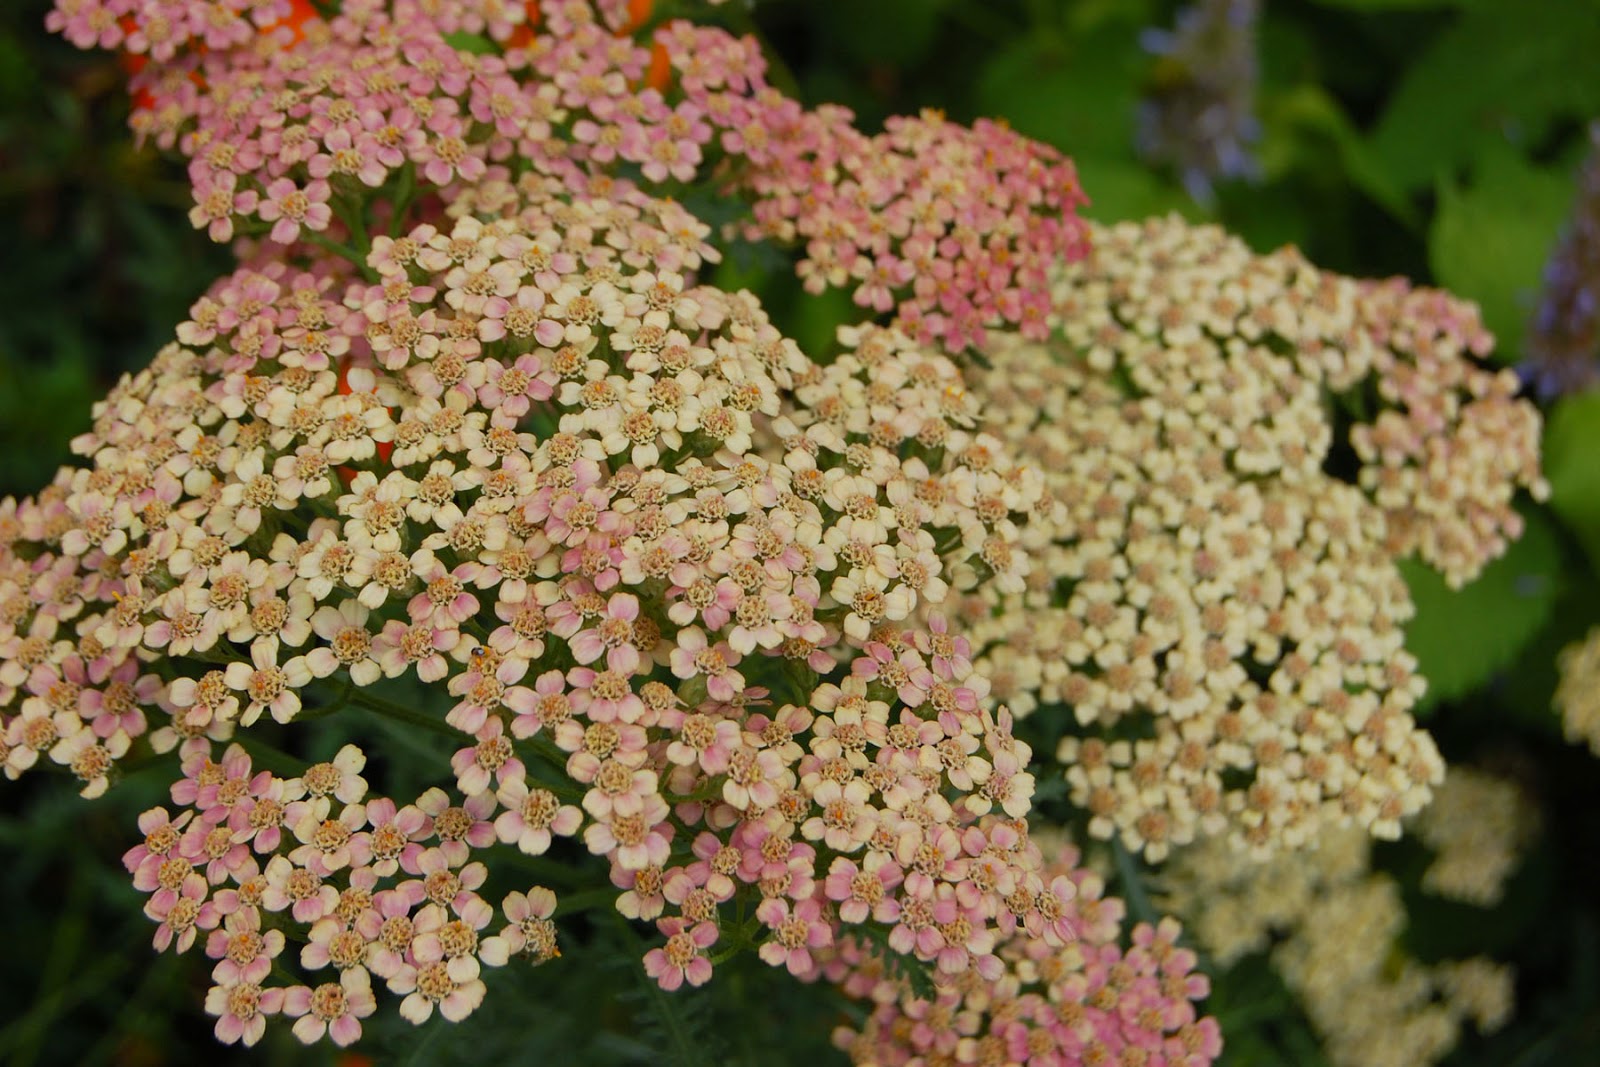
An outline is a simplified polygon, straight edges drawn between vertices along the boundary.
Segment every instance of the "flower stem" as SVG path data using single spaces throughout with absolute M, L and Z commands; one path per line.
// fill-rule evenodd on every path
M 376 282 L 378 276 L 367 266 L 365 256 L 350 246 L 335 241 L 316 231 L 302 230 L 302 237 L 311 243 L 354 264 L 369 281 Z
M 468 736 L 442 720 L 410 707 L 372 695 L 359 688 L 353 688 L 348 698 L 349 702 L 398 721 L 420 726 L 433 732 L 459 740 Z
M 1155 925 L 1161 920 L 1149 898 L 1133 856 L 1117 837 L 1113 837 L 1110 842 L 1122 893 L 1132 915 L 1140 921 Z
M 404 228 L 411 204 L 415 197 L 416 189 L 414 164 L 408 162 L 402 167 L 397 183 L 397 187 L 391 202 L 392 212 L 388 227 L 388 234 L 391 238 L 397 237 Z
M 248 731 L 241 731 L 232 739 L 244 748 L 251 758 L 252 766 L 259 768 L 263 768 L 281 777 L 294 777 L 299 775 L 307 765 L 306 761 L 261 740 Z

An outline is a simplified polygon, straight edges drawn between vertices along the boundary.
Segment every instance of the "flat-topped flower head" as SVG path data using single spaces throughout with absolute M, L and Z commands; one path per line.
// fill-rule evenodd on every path
M 1319 1037 L 1328 1062 L 1349 1067 L 1400 1057 L 1406 1063 L 1431 1064 L 1442 1061 L 1460 1041 L 1468 1024 L 1485 1034 L 1499 1028 L 1509 1016 L 1514 994 L 1513 969 L 1483 956 L 1425 962 L 1409 956 L 1401 936 L 1407 921 L 1405 899 L 1395 879 L 1372 868 L 1370 839 L 1354 828 L 1324 833 L 1319 849 L 1258 862 L 1241 857 L 1222 842 L 1203 843 L 1181 853 L 1162 875 L 1168 894 L 1161 904 L 1183 917 L 1194 944 L 1227 969 L 1246 956 L 1260 952 L 1298 1002 Z M 1149 954 L 1176 952 L 1153 941 L 1140 949 Z
M 1073 803 L 1088 811 L 1093 836 L 1116 836 L 1154 860 L 1194 838 L 1222 833 L 1257 853 L 1313 845 L 1323 825 L 1356 823 L 1383 837 L 1397 836 L 1443 776 L 1438 751 L 1409 713 L 1424 689 L 1401 630 L 1413 607 L 1394 560 L 1414 553 L 1458 584 L 1471 578 L 1520 531 L 1516 492 L 1544 493 L 1537 462 L 1538 416 L 1509 379 L 1477 364 L 1488 346 L 1474 309 L 1439 293 L 1318 273 L 1291 249 L 1260 257 L 1220 231 L 1169 219 L 1097 229 L 1093 255 L 1063 269 L 1057 292 L 1061 339 L 1049 346 L 998 338 L 988 351 L 992 368 L 967 375 L 997 436 L 1015 453 L 1037 458 L 1045 489 L 1017 536 L 1033 570 L 1007 594 L 995 583 L 960 603 L 959 618 L 992 685 L 989 697 L 1025 715 L 1041 704 L 1067 706 L 1077 723 L 1058 747 Z M 1382 410 L 1338 420 L 1327 411 L 1371 377 Z M 1138 739 L 1109 742 L 1104 732 L 1139 722 Z M 1336 434 L 1348 432 L 1349 450 L 1334 449 Z M 1359 469 L 1338 476 L 1350 454 Z
M 19 509 L 19 537 L 0 556 L 0 580 L 45 606 L 61 582 L 76 583 L 73 610 L 33 607 L 4 634 L 7 765 L 18 774 L 44 753 L 100 784 L 146 727 L 135 702 L 162 706 L 189 771 L 172 796 L 188 810 L 150 823 L 130 862 L 166 944 L 186 945 L 226 913 L 305 928 L 301 984 L 278 987 L 230 981 L 221 1005 L 229 1033 L 256 1034 L 246 999 L 280 1001 L 300 1037 L 350 1041 L 385 989 L 407 1019 L 463 1018 L 484 996 L 478 965 L 555 956 L 550 909 L 512 902 L 501 933 L 479 892 L 496 848 L 540 855 L 570 837 L 602 860 L 623 914 L 656 923 L 666 942 L 645 964 L 662 984 L 707 981 L 720 908 L 737 898 L 768 917 L 767 960 L 806 976 L 843 924 L 880 923 L 901 949 L 948 974 L 997 968 L 997 939 L 1018 925 L 1054 943 L 1071 938 L 1022 830 L 1005 849 L 974 844 L 1029 812 L 1034 783 L 1007 714 L 987 711 L 971 648 L 936 611 L 985 588 L 1025 589 L 1032 565 L 1022 535 L 1046 482 L 990 433 L 954 362 L 896 330 L 848 330 L 841 358 L 820 365 L 776 331 L 754 298 L 697 284 L 689 274 L 712 255 L 701 230 L 675 227 L 675 207 L 639 194 L 602 198 L 532 174 L 486 181 L 452 203 L 455 215 L 375 243 L 362 276 L 318 255 L 299 273 L 265 261 L 220 280 L 149 368 L 122 381 L 76 446 L 90 466 Z M 438 761 L 461 795 L 429 788 L 411 804 L 374 793 L 386 766 L 353 745 L 291 777 L 252 769 L 240 750 L 215 761 L 211 741 L 283 726 L 343 702 L 461 737 Z M 846 853 L 859 868 L 843 908 L 829 894 L 832 859 Z M 378 685 L 414 693 L 407 706 L 370 691 Z M 92 637 L 88 644 L 51 640 L 64 627 Z
M 1559 680 L 1554 697 L 1554 708 L 1560 714 L 1566 739 L 1574 743 L 1587 743 L 1592 753 L 1600 757 L 1600 628 L 1595 628 L 1585 638 L 1564 648 L 1558 658 Z
M 1207 1065 L 1220 1054 L 1222 1041 L 1216 1018 L 1198 1016 L 1195 1003 L 1209 994 L 1209 982 L 1195 970 L 1195 953 L 1175 947 L 1182 930 L 1172 918 L 1124 929 L 1122 901 L 1104 897 L 1100 877 L 1079 866 L 1078 852 L 1070 846 L 1051 844 L 1047 889 L 1041 895 L 1019 886 L 1008 900 L 1007 908 L 1036 902 L 1057 923 L 1074 929 L 1074 939 L 1051 943 L 1033 936 L 1026 924 L 1010 925 L 995 941 L 991 965 L 953 975 L 934 972 L 934 994 L 920 995 L 886 969 L 882 959 L 860 941 L 850 938 L 823 952 L 822 974 L 869 1008 L 863 1024 L 836 1029 L 834 1043 L 856 1063 L 901 1064 L 929 1061 L 954 1047 L 971 1047 L 973 1062 L 1097 1062 L 1160 1062 Z M 974 944 L 973 928 L 959 909 L 935 906 L 913 920 L 931 937 L 949 946 Z

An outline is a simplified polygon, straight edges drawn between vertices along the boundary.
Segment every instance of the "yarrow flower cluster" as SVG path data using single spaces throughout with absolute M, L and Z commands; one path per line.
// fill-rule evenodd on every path
M 1438 293 L 1322 275 L 1290 251 L 1258 258 L 1218 231 L 1169 221 L 1091 231 L 1071 161 L 994 123 L 961 127 L 930 111 L 865 135 L 842 107 L 805 108 L 768 85 L 757 43 L 617 0 L 138 0 L 60 0 L 50 25 L 78 45 L 122 48 L 134 69 L 135 131 L 187 160 L 196 225 L 239 255 L 148 366 L 115 386 L 73 448 L 83 460 L 28 500 L 0 500 L 0 763 L 11 778 L 37 765 L 66 767 L 88 797 L 106 791 L 124 760 L 170 755 L 183 772 L 124 858 L 164 951 L 201 949 L 214 963 L 207 1002 L 221 1040 L 254 1043 L 278 1015 L 304 1040 L 355 1041 L 386 991 L 409 1021 L 465 1018 L 484 997 L 483 967 L 556 958 L 561 904 L 549 886 L 485 897 L 513 849 L 577 880 L 591 873 L 624 919 L 655 926 L 641 966 L 665 990 L 701 985 L 737 950 L 870 1003 L 864 1022 L 835 1036 L 857 1062 L 1211 1063 L 1218 1027 L 1195 1008 L 1209 987 L 1171 919 L 1123 928 L 1123 909 L 1071 847 L 1033 840 L 1034 755 L 1013 714 L 1063 714 L 1069 800 L 1147 859 L 1208 833 L 1263 851 L 1309 844 L 1334 822 L 1389 836 L 1426 801 L 1443 765 L 1408 713 L 1423 689 L 1400 632 L 1412 609 L 1393 560 L 1413 554 L 1463 583 L 1519 533 L 1515 491 L 1540 492 L 1535 413 L 1475 360 L 1489 345 L 1472 308 Z M 804 354 L 751 296 L 702 284 L 701 274 L 738 239 L 791 246 L 805 289 L 845 288 L 875 319 L 840 330 L 836 353 Z M 337 735 L 359 714 L 443 739 L 438 786 L 372 792 L 359 745 L 293 773 L 263 748 L 319 718 Z M 685 206 L 712 196 L 736 208 L 718 231 Z
M 60 0 L 46 18 L 46 26 L 80 48 L 120 49 L 127 54 L 166 63 L 183 52 L 230 49 L 298 24 L 316 13 L 304 0 L 210 0 L 194 3 L 150 2 L 146 0 Z
M 1575 743 L 1586 743 L 1596 756 L 1600 756 L 1600 627 L 1596 627 L 1582 640 L 1567 646 L 1558 657 L 1559 682 L 1554 697 L 1554 709 L 1560 715 L 1566 740 Z
M 1042 337 L 1048 311 L 1047 274 L 1055 264 L 1084 254 L 1084 228 L 1074 209 L 1084 201 L 1071 162 L 993 122 L 963 128 L 932 113 L 893 121 L 880 136 L 861 134 L 845 108 L 806 110 L 765 83 L 759 47 L 720 30 L 679 21 L 657 29 L 648 45 L 633 40 L 634 24 L 615 12 L 608 24 L 586 0 L 546 4 L 537 37 L 517 4 L 482 5 L 474 18 L 447 5 L 398 0 L 391 15 L 378 0 L 352 0 L 330 24 L 313 19 L 242 37 L 223 51 L 158 49 L 166 61 L 142 71 L 135 82 L 150 104 L 135 114 L 135 129 L 188 155 L 195 198 L 191 219 L 221 241 L 243 227 L 286 244 L 301 234 L 360 230 L 363 191 L 391 183 L 398 211 L 421 180 L 442 187 L 477 181 L 492 160 L 564 179 L 622 167 L 667 192 L 706 177 L 752 205 L 747 234 L 805 244 L 799 269 L 809 289 L 852 286 L 856 303 L 879 312 L 899 311 L 899 325 L 915 339 L 957 350 L 983 339 L 987 328 L 1009 325 Z M 514 46 L 502 56 L 459 53 L 441 35 L 476 27 Z M 160 23 L 181 43 L 182 19 L 150 12 L 138 41 Z M 84 0 L 68 23 L 113 10 Z M 287 15 L 287 3 L 263 9 L 262 18 Z
M 1517 783 L 1467 766 L 1453 766 L 1429 807 L 1418 815 L 1413 829 L 1417 838 L 1436 854 L 1422 876 L 1422 888 L 1428 892 L 1481 907 L 1493 907 L 1501 901 L 1509 877 L 1516 868 L 1529 841 L 1537 831 L 1537 813 Z
M 540 886 L 505 898 L 503 929 L 487 931 L 496 911 L 478 894 L 487 872 L 472 852 L 497 840 L 492 793 L 455 802 L 438 788 L 403 806 L 367 793 L 364 755 L 353 745 L 291 779 L 253 769 L 250 755 L 234 744 L 215 762 L 204 742 L 185 745 L 184 774 L 171 788 L 177 816 L 160 806 L 139 816 L 144 840 L 123 857 L 136 888 L 150 894 L 144 911 L 157 925 L 155 948 L 185 951 L 198 942 L 215 962 L 206 1003 L 220 1041 L 255 1044 L 271 1016 L 292 1017 L 295 1035 L 308 1043 L 326 1036 L 341 1047 L 360 1038 L 363 1020 L 376 1010 L 375 979 L 401 998 L 400 1015 L 419 1024 L 438 1010 L 446 1019 L 461 1020 L 476 1008 L 485 994 L 479 965 L 501 965 L 520 953 L 539 963 L 557 954 L 553 894 Z M 298 965 L 323 980 L 285 986 L 267 980 L 286 965 L 283 923 L 301 931 Z
M 802 245 L 798 269 L 809 291 L 851 287 L 855 303 L 878 312 L 897 312 L 897 324 L 915 340 L 956 351 L 983 340 L 987 328 L 1009 326 L 1042 337 L 1048 310 L 1048 271 L 1085 253 L 1085 228 L 1074 209 L 1085 201 L 1072 164 L 1056 151 L 988 121 L 962 127 L 934 113 L 890 119 L 884 132 L 871 137 L 856 129 L 851 111 L 835 105 L 809 111 L 765 82 L 766 62 L 755 42 L 679 20 L 654 32 L 654 52 L 615 40 L 584 3 L 555 5 L 550 25 L 562 31 L 531 46 L 526 59 L 551 88 L 540 95 L 552 122 L 571 128 L 571 160 L 633 164 L 647 182 L 686 182 L 700 172 L 753 204 L 753 217 L 742 229 L 752 239 L 773 238 Z M 655 74 L 654 56 L 664 58 L 674 92 L 668 97 L 649 87 L 636 95 L 627 87 Z
M 441 187 L 482 177 L 488 156 L 544 156 L 549 130 L 537 124 L 532 100 L 511 76 L 504 58 L 461 53 L 445 41 L 435 23 L 402 1 L 391 18 L 377 3 L 352 3 L 331 23 L 311 19 L 300 28 L 306 39 L 292 48 L 281 33 L 262 37 L 250 48 L 187 53 L 168 63 L 147 67 L 139 77 L 152 105 L 135 112 L 135 129 L 164 147 L 178 146 L 188 159 L 195 204 L 189 217 L 215 240 L 226 241 L 242 226 L 280 244 L 329 231 L 346 235 L 365 228 L 360 214 L 366 192 L 396 181 L 390 213 L 403 212 L 418 182 Z
M 1178 943 L 1183 930 L 1173 919 L 1134 924 L 1124 937 L 1124 902 L 1105 895 L 1102 877 L 1079 865 L 1078 851 L 1068 844 L 1053 845 L 1048 872 L 1074 886 L 1067 917 L 1081 935 L 1075 942 L 1058 948 L 1021 935 L 1007 939 L 999 950 L 1006 967 L 996 976 L 973 972 L 940 981 L 932 995 L 918 995 L 885 969 L 883 958 L 851 940 L 838 946 L 824 970 L 848 994 L 873 1006 L 861 1028 L 841 1027 L 834 1040 L 858 1064 L 967 1063 L 1021 1063 L 1045 1065 L 1115 1063 L 1209 1064 L 1222 1050 L 1216 1019 L 1198 1017 L 1194 1002 L 1208 995 L 1209 981 L 1196 970 L 1197 954 Z
M 355 1040 L 383 982 L 409 1020 L 465 1017 L 484 996 L 479 965 L 555 956 L 555 895 L 542 886 L 504 899 L 505 930 L 490 936 L 483 849 L 542 854 L 567 837 L 605 861 L 624 917 L 654 922 L 666 942 L 645 954 L 644 969 L 667 989 L 707 982 L 714 955 L 746 947 L 800 977 L 820 976 L 824 950 L 857 925 L 940 975 L 1001 974 L 1000 941 L 1067 946 L 1074 882 L 1048 875 L 1027 833 L 1031 758 L 938 605 L 987 584 L 1019 592 L 1029 571 L 1017 522 L 1040 501 L 1043 482 L 984 432 L 958 367 L 928 342 L 964 347 L 995 325 L 1043 332 L 1050 265 L 1083 252 L 1072 164 L 994 124 L 966 130 L 928 114 L 869 139 L 838 108 L 809 113 L 766 86 L 754 44 L 679 21 L 636 41 L 650 5 L 348 0 L 329 19 L 299 0 L 212 4 L 63 0 L 50 24 L 80 46 L 123 47 L 134 71 L 135 132 L 187 157 L 197 226 L 236 245 L 244 264 L 211 288 L 148 368 L 119 383 L 73 448 L 89 462 L 0 514 L 2 761 L 13 777 L 47 756 L 100 794 L 123 756 L 176 752 L 186 772 L 126 859 L 165 949 L 203 944 L 217 962 L 208 1002 L 221 1040 L 254 1043 L 271 1015 L 293 1016 L 301 1039 Z M 708 229 L 664 193 L 696 182 L 752 205 L 745 232 L 809 241 L 801 271 L 896 316 L 896 328 L 862 327 L 830 365 L 816 364 L 771 326 L 755 299 L 698 285 L 696 272 L 719 256 Z M 454 797 L 435 787 L 408 804 L 368 796 L 360 747 L 290 778 L 252 768 L 254 733 L 349 705 L 456 738 Z M 300 931 L 302 984 L 279 985 L 285 929 Z M 477 55 L 445 38 L 462 32 L 500 43 Z
M 1484 956 L 1426 964 L 1404 954 L 1396 944 L 1407 919 L 1398 883 L 1370 869 L 1370 840 L 1354 829 L 1325 833 L 1317 850 L 1258 862 L 1244 860 L 1219 841 L 1184 850 L 1162 874 L 1169 893 L 1162 903 L 1183 917 L 1201 948 L 1225 969 L 1249 954 L 1265 952 L 1323 1039 L 1323 1051 L 1336 1067 L 1398 1067 L 1439 1062 L 1456 1046 L 1466 1023 L 1487 1034 L 1509 1020 L 1514 1002 L 1512 969 Z
M 1091 814 L 1090 829 L 1159 860 L 1169 846 L 1220 832 L 1258 851 L 1313 844 L 1325 824 L 1352 822 L 1389 838 L 1426 802 L 1444 767 L 1434 746 L 1409 713 L 1424 688 L 1402 638 L 1413 608 L 1393 559 L 1414 552 L 1459 582 L 1471 576 L 1521 529 L 1511 498 L 1519 486 L 1543 493 L 1537 462 L 1538 415 L 1514 397 L 1515 379 L 1481 370 L 1468 358 L 1484 341 L 1469 308 L 1435 293 L 1361 283 L 1317 272 L 1290 250 L 1261 258 L 1217 229 L 1168 220 L 1096 230 L 1094 255 L 1066 271 L 1059 288 L 1063 341 L 1045 347 L 1011 339 L 989 350 L 992 368 L 969 377 L 1009 446 L 1040 462 L 1049 493 L 1021 533 L 1035 562 L 1023 594 L 986 589 L 960 608 L 996 700 L 1026 714 L 1039 704 L 1069 707 L 1081 731 L 1060 744 L 1072 801 Z M 1349 429 L 1355 486 L 1326 471 L 1338 458 L 1325 404 L 1370 378 L 1373 400 L 1386 406 Z M 1118 740 L 1122 725 L 1146 722 L 1151 731 Z
M 879 312 L 897 312 L 896 324 L 924 343 L 940 343 L 954 351 L 984 342 L 988 328 L 1007 324 L 1035 340 L 1047 334 L 1049 273 L 1058 263 L 1079 258 L 1086 250 L 1085 232 L 1071 210 L 1084 201 L 1069 161 L 995 123 L 980 121 L 970 128 L 954 124 L 935 112 L 889 120 L 885 132 L 869 138 L 853 129 L 849 112 L 833 108 L 802 117 L 774 116 L 764 120 L 779 127 L 794 121 L 797 135 L 772 144 L 770 153 L 744 148 L 755 168 L 747 181 L 758 196 L 749 233 L 803 242 L 805 255 L 798 268 L 810 293 L 852 285 L 855 303 Z
M 474 197 L 507 213 L 376 238 L 362 277 L 337 261 L 247 266 L 216 284 L 149 368 L 121 382 L 75 447 L 93 466 L 64 472 L 37 500 L 7 504 L 3 588 L 18 675 L 5 686 L 7 767 L 19 771 L 45 751 L 98 791 L 158 708 L 163 722 L 147 739 L 210 777 L 214 747 L 265 719 L 292 724 L 316 680 L 332 681 L 339 700 L 396 715 L 368 686 L 413 677 L 450 694 L 438 717 L 402 716 L 465 742 L 452 761 L 460 804 L 436 790 L 407 807 L 367 802 L 354 782 L 338 810 L 306 781 L 251 774 L 243 750 L 223 754 L 232 802 L 169 818 L 178 842 L 130 861 L 167 945 L 182 948 L 237 909 L 236 894 L 347 945 L 392 919 L 399 930 L 379 971 L 407 1018 L 464 1016 L 482 996 L 476 962 L 502 962 L 504 941 L 475 940 L 494 912 L 472 893 L 484 877 L 470 850 L 500 843 L 537 856 L 568 836 L 608 862 L 625 916 L 654 921 L 667 941 L 644 960 L 663 987 L 704 983 L 729 901 L 752 901 L 762 958 L 803 977 L 819 973 L 815 953 L 855 923 L 877 923 L 891 947 L 947 974 L 998 972 L 997 940 L 1018 931 L 1059 949 L 1076 935 L 1064 915 L 1074 884 L 1046 878 L 1025 826 L 1034 781 L 1006 710 L 988 711 L 969 645 L 929 609 L 984 582 L 1021 589 L 1026 569 L 1015 521 L 1039 500 L 1040 482 L 983 433 L 954 364 L 890 330 L 863 328 L 831 367 L 815 366 L 769 324 L 754 298 L 693 285 L 677 270 L 700 265 L 700 247 L 658 227 L 672 207 L 565 194 L 531 173 L 515 186 L 487 182 Z M 254 1041 L 266 1014 L 297 1012 L 308 993 L 262 985 L 269 956 L 241 971 L 218 964 L 219 1037 Z M 370 1009 L 370 984 L 346 974 L 339 986 L 356 1016 Z M 549 919 L 553 902 L 505 904 L 512 923 Z M 455 924 L 454 951 L 435 948 L 439 924 Z M 355 893 L 339 928 L 315 925 Z M 358 1028 L 322 1013 L 337 1040 Z

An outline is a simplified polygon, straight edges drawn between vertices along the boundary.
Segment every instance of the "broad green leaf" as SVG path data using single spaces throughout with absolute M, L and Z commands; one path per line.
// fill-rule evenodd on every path
M 1403 188 L 1388 172 L 1383 161 L 1360 135 L 1338 102 L 1322 87 L 1304 84 L 1275 97 L 1263 117 L 1269 137 L 1276 133 L 1294 140 L 1309 136 L 1323 138 L 1330 142 L 1346 174 L 1355 186 L 1396 219 L 1410 226 L 1416 225 L 1416 213 Z M 1292 166 L 1299 152 L 1294 152 L 1289 158 L 1278 162 L 1279 166 Z
M 820 31 L 831 35 L 860 62 L 874 66 L 905 66 L 914 64 L 925 56 L 936 34 L 941 13 L 948 0 L 873 0 L 873 3 L 819 5 L 815 8 L 815 18 Z
M 1429 265 L 1440 284 L 1481 304 L 1486 325 L 1497 336 L 1499 357 L 1510 362 L 1520 358 L 1526 325 L 1534 308 L 1545 261 L 1560 232 L 1575 191 L 1569 174 L 1531 166 L 1504 148 L 1485 156 L 1468 186 L 1442 181 L 1438 189 L 1439 206 L 1429 236 Z
M 981 113 L 1005 116 L 1018 132 L 1053 144 L 1070 155 L 1133 162 L 1133 140 L 1139 94 L 1138 87 L 1151 59 L 1138 45 L 1138 26 L 1114 23 L 1070 42 L 1060 37 L 1025 39 L 995 54 L 979 76 L 976 97 Z
M 1504 684 L 1496 689 L 1497 703 L 1518 720 L 1520 725 L 1559 744 L 1564 744 L 1561 719 L 1553 707 L 1553 696 L 1559 681 L 1558 656 L 1566 647 L 1584 639 L 1600 619 L 1595 607 L 1600 601 L 1600 579 L 1574 547 L 1568 550 L 1563 575 L 1563 590 L 1550 618 L 1533 639 L 1523 647 L 1516 669 L 1505 674 Z
M 1230 232 L 1242 239 L 1258 253 L 1266 254 L 1287 245 L 1305 248 L 1314 236 L 1318 217 L 1299 184 L 1290 180 L 1253 185 L 1231 183 L 1218 188 L 1222 219 Z
M 1400 564 L 1416 606 L 1416 615 L 1407 629 L 1407 648 L 1419 660 L 1419 669 L 1429 684 L 1426 704 L 1456 699 L 1483 685 L 1503 668 L 1514 662 L 1524 644 L 1534 636 L 1552 611 L 1561 586 L 1561 556 L 1555 532 L 1540 512 L 1528 512 L 1525 533 L 1504 556 L 1489 565 L 1476 581 L 1457 591 L 1450 590 L 1441 575 L 1419 562 L 1408 560 Z
M 801 294 L 796 305 L 791 327 L 791 335 L 803 350 L 817 358 L 826 357 L 839 350 L 837 335 L 839 326 L 863 322 L 873 317 L 871 311 L 855 304 L 849 291 L 844 289 L 829 289 L 818 295 Z
M 1072 35 L 1085 36 L 1116 24 L 1149 26 L 1164 19 L 1167 6 L 1157 0 L 1082 0 L 1057 6 L 1053 0 L 1028 0 L 1027 4 L 1036 30 L 1061 25 Z
M 1595 569 L 1600 573 L 1600 390 L 1567 397 L 1560 401 L 1550 413 L 1546 424 L 1543 446 L 1544 469 L 1551 486 L 1550 506 L 1587 552 Z
M 1167 214 L 1176 211 L 1194 219 L 1203 217 L 1204 213 L 1187 194 L 1148 167 L 1124 158 L 1109 158 L 1077 155 L 1074 159 L 1081 185 L 1090 198 L 1090 204 L 1081 213 L 1087 217 L 1106 223 Z
M 1595 0 L 1506 0 L 1476 5 L 1436 39 L 1409 70 L 1375 129 L 1372 146 L 1396 182 L 1414 190 L 1469 161 L 1486 148 L 1508 139 L 1520 144 L 1536 144 L 1561 120 L 1582 120 L 1600 111 L 1600 77 L 1594 76 L 1594 57 L 1600 53 L 1600 3 Z

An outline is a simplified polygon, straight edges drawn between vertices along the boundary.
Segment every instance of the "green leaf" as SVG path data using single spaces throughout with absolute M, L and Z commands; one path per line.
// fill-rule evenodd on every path
M 837 333 L 840 326 L 862 322 L 870 317 L 870 311 L 855 304 L 847 289 L 829 289 L 818 295 L 803 294 L 799 297 L 789 331 L 801 349 L 816 358 L 826 358 L 839 349 Z
M 1485 322 L 1498 339 L 1497 353 L 1507 362 L 1520 358 L 1527 323 L 1535 305 L 1545 260 L 1559 235 L 1575 192 L 1569 175 L 1532 166 L 1503 148 L 1484 157 L 1469 187 L 1442 181 L 1438 188 L 1439 207 L 1428 238 L 1431 270 L 1442 285 L 1481 304 Z
M 1559 516 L 1588 554 L 1596 571 L 1600 573 L 1600 391 L 1564 397 L 1551 411 L 1546 424 L 1543 445 L 1543 458 L 1546 476 L 1551 486 L 1550 508 Z
M 1511 663 L 1551 614 L 1562 582 L 1560 550 L 1556 534 L 1541 512 L 1525 512 L 1526 531 L 1503 557 L 1487 566 L 1476 582 L 1453 592 L 1437 572 L 1411 559 L 1399 564 L 1416 606 L 1416 615 L 1407 629 L 1407 649 L 1418 658 L 1420 672 L 1430 683 L 1424 706 L 1443 700 L 1454 700 L 1478 688 Z
M 1222 219 L 1228 230 L 1259 253 L 1266 254 L 1287 245 L 1306 247 L 1315 236 L 1318 216 L 1300 183 L 1280 181 L 1255 186 L 1238 183 L 1223 186 L 1218 190 Z
M 632 971 L 635 988 L 618 992 L 617 1000 L 634 1008 L 633 1032 L 656 1050 L 655 1062 L 671 1067 L 709 1067 L 720 1062 L 721 1042 L 711 1029 L 711 999 L 717 991 L 687 987 L 671 992 L 665 990 L 636 963 L 646 944 L 638 931 L 619 915 L 612 912 L 608 926 L 615 934 L 613 941 L 619 950 L 608 962 L 611 966 Z
M 1558 656 L 1566 647 L 1584 639 L 1599 620 L 1595 606 L 1600 603 L 1600 580 L 1579 554 L 1576 546 L 1568 545 L 1565 549 L 1566 560 L 1561 594 L 1547 622 L 1523 648 L 1515 669 L 1508 672 L 1496 689 L 1496 714 L 1509 713 L 1520 729 L 1565 747 L 1561 718 L 1553 707 L 1553 696 L 1559 683 Z
M 458 51 L 479 55 L 496 54 L 500 52 L 499 46 L 491 39 L 484 35 L 469 33 L 462 30 L 444 35 L 445 41 Z
M 1103 222 L 1141 219 L 1177 211 L 1193 220 L 1204 217 L 1204 211 L 1178 187 L 1158 176 L 1151 168 L 1126 159 L 1076 155 L 1074 159 L 1081 185 L 1090 196 L 1090 204 L 1081 213 L 1087 217 Z
M 1465 8 L 1481 5 L 1489 0 L 1314 0 L 1321 6 L 1368 13 L 1391 11 L 1412 11 L 1428 9 L 1457 8 Z
M 1059 36 L 1025 38 L 994 55 L 978 78 L 977 103 L 983 113 L 1003 116 L 1022 134 L 1045 141 L 1072 155 L 1133 162 L 1133 133 L 1140 83 L 1151 61 L 1138 44 L 1139 26 L 1126 23 L 1104 25 L 1070 42 Z
M 1377 126 L 1372 145 L 1396 181 L 1413 190 L 1470 161 L 1485 149 L 1508 139 L 1521 144 L 1537 144 L 1560 120 L 1581 120 L 1600 110 L 1600 78 L 1594 77 L 1594 56 L 1600 52 L 1600 5 L 1594 0 L 1517 0 L 1476 5 L 1438 38 L 1408 71 Z
M 905 66 L 913 64 L 925 56 L 935 36 L 942 8 L 948 5 L 949 0 L 876 0 L 866 4 L 818 5 L 814 10 L 819 30 L 837 41 L 859 62 L 873 66 Z
M 1275 132 L 1288 135 L 1293 142 L 1308 137 L 1325 139 L 1331 146 L 1352 184 L 1395 218 L 1409 227 L 1417 224 L 1416 211 L 1402 186 L 1389 173 L 1383 160 L 1362 137 L 1337 101 L 1319 85 L 1303 84 L 1272 99 L 1263 121 L 1269 137 Z M 1293 151 L 1288 164 L 1302 155 Z
M 939 990 L 929 966 L 913 957 L 898 952 L 888 943 L 888 930 L 876 923 L 866 923 L 850 927 L 848 936 L 882 963 L 887 978 L 898 983 L 913 996 L 927 1000 L 936 999 Z

